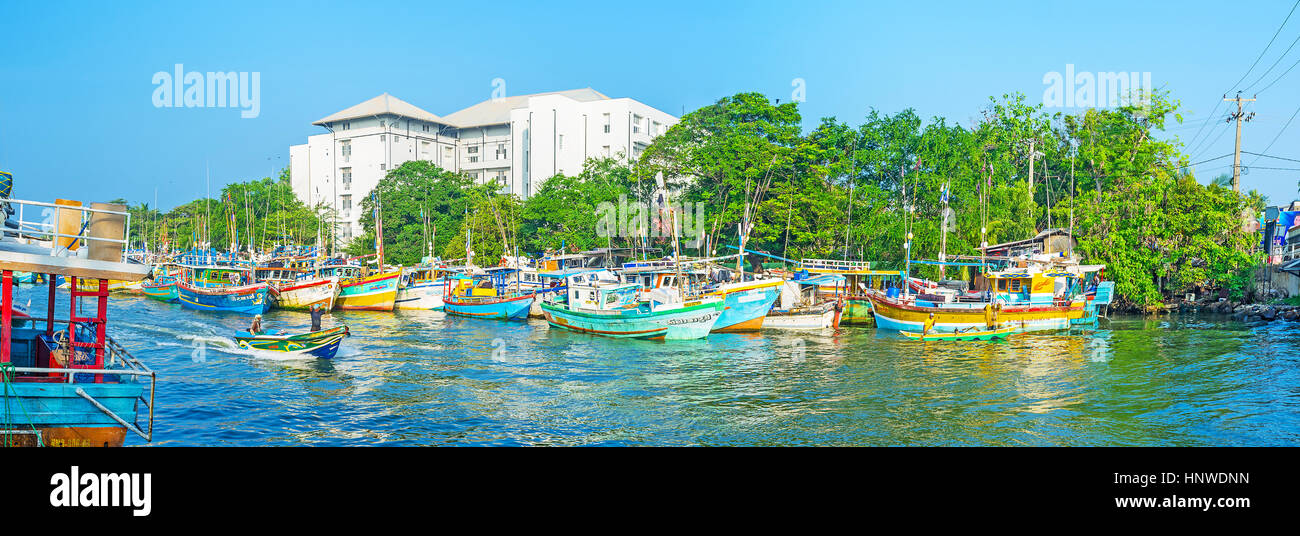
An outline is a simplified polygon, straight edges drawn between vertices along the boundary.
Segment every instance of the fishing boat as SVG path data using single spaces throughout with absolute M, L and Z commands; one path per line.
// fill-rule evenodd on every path
M 818 288 L 825 285 L 836 286 L 843 283 L 843 276 L 831 274 L 824 274 L 782 282 L 779 299 L 765 317 L 761 326 L 765 329 L 814 330 L 838 327 L 843 303 L 835 296 L 828 297 L 820 294 Z
M 60 200 L 53 226 L 44 221 L 24 221 L 21 215 L 7 220 L 0 241 L 0 372 L 7 410 L 0 431 L 4 446 L 122 446 L 129 431 L 148 441 L 152 440 L 155 373 L 110 337 L 107 317 L 109 280 L 139 281 L 148 273 L 148 266 L 123 262 L 121 247 L 129 233 L 129 215 L 126 211 L 83 206 Z M 50 289 L 45 317 L 19 322 L 12 273 L 22 270 L 40 274 Z M 25 214 L 40 214 L 51 205 L 6 198 L 0 204 L 27 208 Z M 72 289 L 61 304 L 54 290 L 60 275 L 66 277 Z M 70 312 L 66 318 L 56 319 L 56 309 Z M 87 298 L 92 303 L 84 310 L 79 308 Z M 78 284 L 88 280 L 94 285 Z M 137 422 L 146 417 L 146 425 Z
M 458 274 L 451 276 L 446 286 L 447 291 L 443 298 L 445 312 L 451 315 L 478 318 L 504 320 L 525 320 L 535 299 L 535 293 L 510 289 L 509 279 L 518 269 L 502 267 L 488 268 L 477 275 Z
M 1101 266 L 1079 265 L 1062 256 L 1022 260 L 1018 265 L 1006 269 L 986 272 L 984 278 L 987 288 L 972 298 L 954 298 L 950 295 L 900 293 L 895 290 L 887 293 L 874 292 L 870 295 L 878 329 L 919 332 L 932 312 L 935 316 L 933 329 L 938 332 L 954 332 L 992 325 L 1010 325 L 1025 331 L 1065 329 L 1085 318 L 1090 306 L 1079 283 L 1086 273 L 1101 270 Z
M 459 268 L 443 266 L 435 266 L 427 262 L 420 265 L 403 270 L 395 302 L 398 309 L 411 310 L 442 310 L 444 306 L 443 298 L 447 291 L 446 287 L 449 283 L 448 275 L 460 272 Z
M 818 287 L 818 292 L 825 296 L 836 296 L 842 299 L 843 306 L 840 322 L 846 324 L 874 324 L 874 316 L 871 311 L 871 302 L 867 295 L 869 289 L 881 290 L 890 285 L 901 286 L 904 275 L 903 270 L 873 270 L 869 262 L 861 261 L 804 258 L 800 260 L 799 268 L 811 274 L 831 274 L 843 276 L 843 281 L 831 282 Z
M 776 278 L 756 277 L 749 273 L 748 280 L 731 281 L 733 272 L 727 269 L 711 268 L 676 269 L 674 260 L 658 260 L 625 263 L 621 275 L 624 282 L 638 282 L 644 292 L 659 287 L 674 293 L 678 284 L 685 285 L 686 298 L 697 297 L 722 298 L 725 304 L 724 311 L 712 328 L 712 332 L 755 332 L 762 328 L 765 318 L 779 297 L 783 281 Z
M 1017 331 L 1017 327 L 1009 326 L 1000 328 L 979 330 L 973 329 L 965 331 L 948 333 L 928 333 L 908 331 L 900 331 L 901 335 L 910 339 L 926 341 L 955 341 L 990 340 L 1008 337 L 1012 333 Z
M 290 310 L 308 310 L 314 305 L 320 305 L 328 311 L 334 307 L 339 291 L 339 284 L 335 278 L 316 276 L 313 271 L 283 266 L 262 266 L 253 270 L 256 280 L 268 283 L 270 297 L 276 308 Z
M 395 304 L 401 272 L 397 270 L 370 274 L 361 266 L 353 264 L 335 264 L 320 269 L 320 273 L 337 278 L 339 291 L 334 308 L 346 310 L 392 311 Z
M 185 271 L 183 266 L 176 263 L 163 263 L 154 267 L 151 280 L 144 281 L 141 285 L 141 293 L 148 298 L 169 303 L 179 301 L 179 292 L 176 284 L 184 275 Z
M 282 353 L 294 355 L 308 355 L 328 360 L 335 356 L 343 340 L 350 334 L 348 326 L 339 326 L 330 329 L 312 332 L 293 334 L 282 331 L 277 331 L 255 334 L 245 331 L 237 332 L 234 338 L 240 348 Z
M 547 293 L 542 306 L 546 320 L 553 327 L 607 337 L 661 340 L 687 340 L 704 338 L 710 333 L 725 307 L 724 299 L 713 297 L 682 301 L 663 289 L 651 291 L 651 298 L 643 300 L 638 283 L 623 283 L 609 270 L 570 269 L 565 271 L 546 273 L 544 277 L 563 280 L 563 292 Z
M 186 266 L 186 277 L 176 283 L 178 297 L 183 307 L 208 311 L 222 311 L 253 315 L 265 313 L 270 310 L 272 303 L 269 297 L 269 286 L 265 283 L 251 282 L 251 270 L 242 267 L 220 266 Z

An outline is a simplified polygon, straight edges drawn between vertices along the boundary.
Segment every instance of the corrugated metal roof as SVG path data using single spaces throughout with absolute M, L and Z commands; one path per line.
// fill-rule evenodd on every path
M 455 125 L 446 120 L 402 100 L 392 96 L 386 92 L 378 96 L 330 115 L 313 123 L 313 125 L 323 125 L 351 119 L 370 117 L 379 115 L 388 114 L 425 121 Z
M 445 119 L 450 124 L 460 127 L 467 127 L 508 123 L 511 110 L 526 106 L 530 97 L 550 95 L 561 95 L 580 102 L 588 102 L 600 100 L 609 100 L 607 96 L 591 88 L 584 88 L 562 91 L 513 96 L 500 99 L 484 101 L 469 107 L 447 115 Z

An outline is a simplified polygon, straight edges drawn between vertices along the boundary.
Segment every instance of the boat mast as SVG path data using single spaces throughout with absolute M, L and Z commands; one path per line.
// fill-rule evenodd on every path
M 941 263 L 946 263 L 946 239 L 948 232 L 949 208 L 949 196 L 950 180 L 945 183 L 942 192 L 941 199 L 943 207 L 941 230 L 941 241 L 939 259 Z M 939 278 L 941 281 L 945 279 L 945 264 L 939 264 Z

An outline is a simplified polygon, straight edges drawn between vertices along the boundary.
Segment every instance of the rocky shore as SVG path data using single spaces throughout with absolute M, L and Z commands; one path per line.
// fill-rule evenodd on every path
M 1205 313 L 1231 316 L 1233 319 L 1248 322 L 1300 321 L 1300 305 L 1244 303 L 1225 300 L 1205 303 L 1186 303 L 1169 305 L 1164 308 L 1170 312 L 1199 313 Z

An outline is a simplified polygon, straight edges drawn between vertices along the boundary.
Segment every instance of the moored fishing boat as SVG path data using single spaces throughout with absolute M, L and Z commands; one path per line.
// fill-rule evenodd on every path
M 780 295 L 783 280 L 747 275 L 748 280 L 732 281 L 732 271 L 725 269 L 676 269 L 674 261 L 643 261 L 626 264 L 621 276 L 624 281 L 640 283 L 643 291 L 660 288 L 672 293 L 679 284 L 686 285 L 686 296 L 688 300 L 694 297 L 720 298 L 724 300 L 724 310 L 712 328 L 712 332 L 754 332 L 762 328 L 764 319 Z
M 272 303 L 269 297 L 269 288 L 267 284 L 250 282 L 251 277 L 250 270 L 243 268 L 220 266 L 186 266 L 187 273 L 185 278 L 177 282 L 178 298 L 184 307 L 198 310 L 234 312 L 244 314 L 263 314 L 271 308 Z
M 606 337 L 663 340 L 687 340 L 707 337 L 725 307 L 724 299 L 713 297 L 673 302 L 654 299 L 641 299 L 640 286 L 635 283 L 621 283 L 613 273 L 607 270 L 589 270 L 577 269 L 543 274 L 547 278 L 564 279 L 564 291 L 547 295 L 542 306 L 547 322 L 554 327 Z M 671 292 L 654 292 L 666 300 L 671 298 Z
M 835 296 L 827 297 L 819 294 L 818 286 L 842 284 L 844 277 L 831 274 L 825 274 L 801 279 L 785 281 L 781 287 L 779 300 L 768 313 L 763 321 L 762 328 L 769 329 L 812 330 L 838 327 L 842 304 Z
M 874 324 L 874 316 L 871 311 L 871 302 L 866 293 L 873 289 L 883 289 L 887 285 L 896 285 L 901 287 L 904 274 L 902 270 L 873 270 L 869 262 L 825 259 L 801 259 L 799 267 L 811 274 L 831 274 L 843 276 L 843 281 L 832 282 L 818 286 L 818 292 L 825 296 L 835 295 L 842 299 L 843 306 L 840 322 L 846 324 Z
M 270 296 L 276 308 L 291 310 L 309 310 L 312 305 L 319 304 L 327 310 L 333 309 L 339 290 L 339 286 L 335 278 L 316 276 L 313 271 L 280 266 L 265 266 L 257 268 L 254 272 L 256 280 L 268 283 Z
M 360 266 L 353 265 L 330 267 L 339 278 L 338 282 L 339 290 L 335 304 L 335 308 L 342 310 L 390 311 L 394 308 L 401 272 L 393 271 L 371 274 L 365 274 Z
M 176 284 L 184 274 L 184 267 L 175 263 L 164 263 L 154 267 L 152 280 L 147 280 L 141 284 L 141 293 L 148 298 L 169 303 L 179 301 L 179 292 Z
M 452 315 L 476 318 L 504 320 L 525 320 L 535 299 L 535 293 L 509 289 L 508 277 L 517 270 L 510 268 L 491 268 L 479 275 L 453 275 L 446 286 L 447 292 L 443 298 L 445 312 Z
M 244 331 L 237 332 L 234 338 L 240 348 L 297 355 L 309 355 L 328 360 L 335 356 L 344 338 L 350 335 L 349 328 L 345 326 L 338 326 L 333 328 L 319 331 L 295 334 L 279 331 L 254 334 Z
M 446 287 L 449 282 L 448 275 L 457 272 L 458 268 L 438 267 L 426 264 L 407 269 L 403 273 L 395 300 L 396 308 L 407 310 L 442 310 L 444 306 L 443 298 L 446 293 Z
M 1099 270 L 1101 266 L 1079 266 L 1059 257 L 1024 261 L 1023 266 L 985 273 L 987 288 L 982 294 L 988 299 L 967 301 L 937 301 L 938 295 L 899 294 L 894 296 L 874 292 L 870 295 L 878 329 L 905 331 L 920 331 L 931 313 L 935 314 L 933 330 L 940 332 L 953 332 L 992 325 L 1013 326 L 1025 331 L 1064 329 L 1084 318 L 1089 306 L 1079 282 L 1083 274 Z
M 147 266 L 123 262 L 121 244 L 129 234 L 129 214 L 123 211 L 65 205 L 56 210 L 56 220 L 74 221 L 70 232 L 65 225 L 11 220 L 0 240 L 0 368 L 7 411 L 0 432 L 4 446 L 122 446 L 129 430 L 148 441 L 152 440 L 155 374 L 108 335 L 108 280 L 137 281 L 147 275 Z M 20 269 L 43 275 L 51 296 L 45 318 L 19 322 L 12 273 Z M 58 276 L 66 276 L 72 288 L 62 306 L 71 308 L 68 319 L 55 319 L 57 301 L 55 289 Z M 5 198 L 2 204 L 29 204 L 27 213 L 38 213 L 46 205 Z M 86 310 L 77 309 L 83 298 L 91 298 L 94 304 Z M 147 408 L 147 427 L 136 424 Z M 51 245 L 75 236 L 71 244 Z M 95 284 L 78 284 L 85 279 Z

